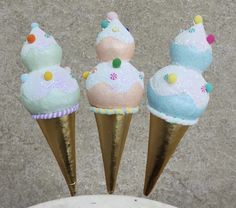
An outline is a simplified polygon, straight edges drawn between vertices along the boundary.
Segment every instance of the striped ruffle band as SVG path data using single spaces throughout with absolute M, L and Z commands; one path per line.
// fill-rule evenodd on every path
M 132 108 L 126 107 L 128 108 L 122 108 L 110 109 L 98 108 L 94 107 L 90 107 L 90 110 L 93 112 L 97 113 L 110 115 L 115 114 L 132 114 L 138 112 L 139 108 L 139 107 Z
M 79 106 L 79 104 L 77 104 L 77 105 L 70 108 L 65 109 L 61 111 L 51 113 L 43 114 L 32 115 L 32 118 L 35 119 L 50 119 L 64 116 L 72 113 L 78 110 Z

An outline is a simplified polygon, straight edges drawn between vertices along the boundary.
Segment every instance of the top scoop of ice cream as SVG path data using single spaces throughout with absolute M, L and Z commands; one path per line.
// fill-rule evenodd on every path
M 117 57 L 118 57 L 124 60 L 128 60 L 132 58 L 134 52 L 135 46 L 133 37 L 129 31 L 129 29 L 124 26 L 120 21 L 117 14 L 115 12 L 111 12 L 107 14 L 107 19 L 102 20 L 101 23 L 102 30 L 98 35 L 96 41 L 96 50 L 98 58 L 103 61 L 110 61 Z
M 30 71 L 38 70 L 49 66 L 60 65 L 62 55 L 62 51 L 61 47 L 60 47 L 52 36 L 40 29 L 39 25 L 36 23 L 31 24 L 32 29 L 30 33 L 26 38 L 26 40 L 21 51 L 21 57 L 22 61 L 26 68 Z
M 210 44 L 212 44 L 212 39 L 213 35 L 207 35 L 204 28 L 202 19 L 200 16 L 196 16 L 194 21 L 195 25 L 186 30 L 185 30 L 178 35 L 177 36 L 171 44 L 170 52 L 172 64 L 176 64 L 180 65 L 196 70 L 200 72 L 205 71 L 212 61 L 212 49 Z
M 41 118 L 45 119 L 57 117 L 68 114 L 77 110 L 79 100 L 80 92 L 77 80 L 73 77 L 69 68 L 62 68 L 60 65 L 62 51 L 60 47 L 52 37 L 42 31 L 37 24 L 33 24 L 31 33 L 27 37 L 27 41 L 24 45 L 21 53 L 21 57 L 24 64 L 31 73 L 21 75 L 22 86 L 21 84 L 21 98 L 24 105 L 28 111 L 32 114 L 33 118 Z
M 201 22 L 196 22 L 199 23 L 195 27 L 188 29 L 192 31 L 185 31 L 178 36 L 172 44 L 171 52 L 172 64 L 159 70 L 149 81 L 147 92 L 148 100 L 148 107 L 152 114 L 165 120 L 171 123 L 176 123 L 184 125 L 192 125 L 196 123 L 201 115 L 203 114 L 208 104 L 209 98 L 209 94 L 213 89 L 212 85 L 206 82 L 201 73 L 211 62 L 212 53 L 211 48 L 206 39 L 205 31 Z M 194 36 L 191 35 L 196 32 Z

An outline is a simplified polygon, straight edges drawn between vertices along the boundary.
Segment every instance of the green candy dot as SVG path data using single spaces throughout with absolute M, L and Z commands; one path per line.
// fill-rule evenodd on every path
M 109 21 L 105 19 L 103 20 L 102 20 L 100 24 L 102 28 L 104 28 L 108 27 L 109 23 Z
M 119 68 L 121 65 L 121 60 L 119 58 L 115 58 L 112 63 L 113 68 Z
M 210 93 L 213 91 L 213 85 L 209 83 L 208 82 L 205 86 L 207 92 Z

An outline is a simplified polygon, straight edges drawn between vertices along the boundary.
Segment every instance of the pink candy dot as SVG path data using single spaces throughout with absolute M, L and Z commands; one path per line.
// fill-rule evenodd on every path
M 207 37 L 207 41 L 209 44 L 213 44 L 211 43 L 215 42 L 215 36 L 213 34 L 209 34 Z
M 118 19 L 118 17 L 117 13 L 112 11 L 112 12 L 107 13 L 107 17 L 109 20 Z

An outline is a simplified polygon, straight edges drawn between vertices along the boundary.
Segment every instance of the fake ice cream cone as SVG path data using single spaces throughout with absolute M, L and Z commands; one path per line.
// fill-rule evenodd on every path
M 109 12 L 104 20 L 101 21 L 102 31 L 98 35 L 96 41 L 96 52 L 99 59 L 100 63 L 90 71 L 83 72 L 83 76 L 86 80 L 86 87 L 87 95 L 91 108 L 95 115 L 99 133 L 100 144 L 103 158 L 106 181 L 107 189 L 109 193 L 113 193 L 115 188 L 116 180 L 122 154 L 132 115 L 138 111 L 138 107 L 143 95 L 143 80 L 144 76 L 142 72 L 140 72 L 131 64 L 129 62 L 133 55 L 135 46 L 133 37 L 129 31 L 120 21 L 118 15 L 114 12 Z
M 151 192 L 156 182 L 184 134 L 187 130 L 188 126 L 196 124 L 199 118 L 204 112 L 207 107 L 209 99 L 209 94 L 213 88 L 211 84 L 206 82 L 202 75 L 202 74 L 212 62 L 212 49 L 210 45 L 214 42 L 214 35 L 206 35 L 202 19 L 199 15 L 194 18 L 195 25 L 179 34 L 171 44 L 170 52 L 171 56 L 171 63 L 170 65 L 159 70 L 149 81 L 147 92 L 148 98 L 148 108 L 151 113 L 150 123 L 149 142 L 148 154 L 144 190 L 144 194 L 147 195 Z
M 68 115 L 61 117 L 49 119 L 38 119 L 37 121 L 56 159 L 58 163 L 63 174 L 69 189 L 72 196 L 76 194 L 76 168 L 75 145 L 75 112 Z
M 78 84 L 71 74 L 71 70 L 68 68 L 63 68 L 60 66 L 62 51 L 60 47 L 52 36 L 40 29 L 38 23 L 33 23 L 31 32 L 27 37 L 21 52 L 22 61 L 29 71 L 30 72 L 21 76 L 22 85 L 21 86 L 21 98 L 25 107 L 31 114 L 33 119 L 36 119 L 57 161 L 64 176 L 72 196 L 76 194 L 76 169 L 75 146 L 75 113 L 78 109 L 79 105 L 79 97 L 80 93 Z
M 106 115 L 95 113 L 95 116 L 97 124 L 99 135 L 100 144 L 102 153 L 107 188 L 108 193 L 113 193 L 115 188 L 117 176 L 118 171 L 121 159 L 129 128 L 130 122 L 133 114 L 120 114 Z
M 183 137 L 188 128 L 189 127 L 179 124 L 172 124 L 167 122 L 163 119 L 159 118 L 152 114 L 150 114 L 150 124 L 149 139 L 148 152 L 146 172 L 144 190 L 144 195 L 148 195 L 154 187 L 158 179 L 162 172 L 175 150 L 182 137 Z

